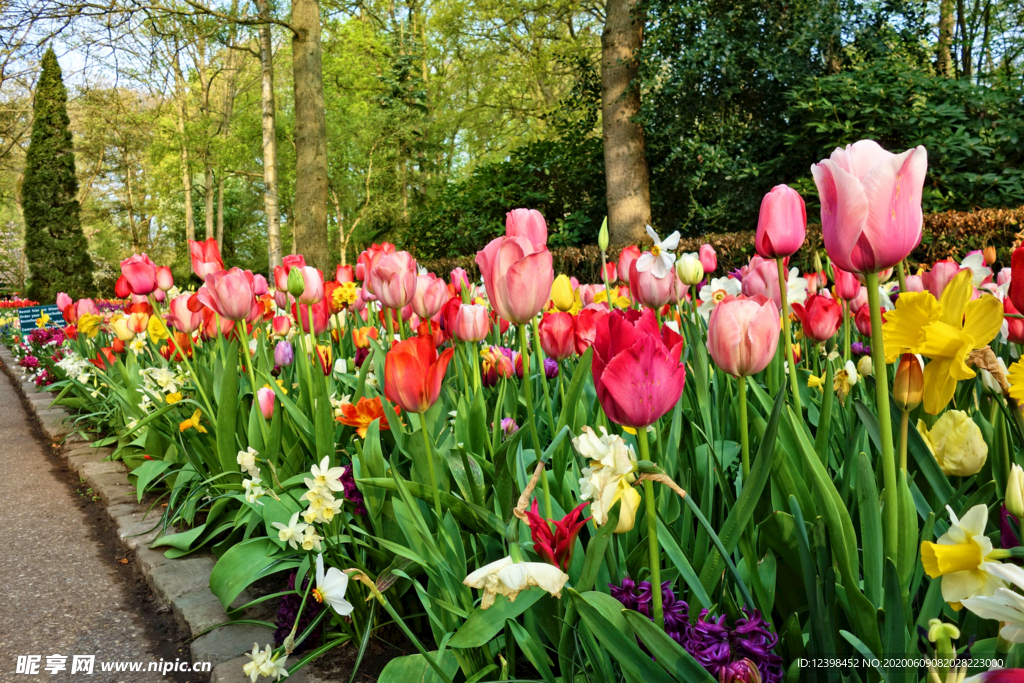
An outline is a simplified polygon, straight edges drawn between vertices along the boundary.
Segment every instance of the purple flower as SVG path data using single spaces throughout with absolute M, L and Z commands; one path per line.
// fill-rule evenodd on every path
M 648 616 L 650 611 L 650 604 L 652 600 L 651 586 L 650 582 L 636 582 L 627 575 L 625 575 L 620 586 L 609 585 L 610 594 L 628 609 L 638 611 Z
M 1020 546 L 1020 541 L 1014 529 L 1015 526 L 1019 526 L 1019 520 L 1008 511 L 1004 504 L 1000 511 L 1000 544 L 1003 549 L 1008 549 Z
M 731 652 L 728 629 L 725 624 L 726 616 L 722 615 L 717 620 L 713 617 L 708 617 L 708 609 L 702 609 L 697 622 L 691 625 L 686 646 L 687 651 L 713 675 L 717 677 L 720 669 L 731 662 Z
M 662 605 L 665 628 L 666 632 L 673 633 L 679 633 L 681 637 L 688 628 L 688 604 L 677 597 L 671 588 L 671 582 L 665 581 L 662 585 Z
M 558 362 L 551 358 L 544 358 L 544 367 L 546 378 L 551 379 L 558 377 L 559 371 Z
M 737 620 L 730 635 L 734 658 L 747 658 L 757 666 L 764 683 L 779 683 L 782 678 L 782 658 L 772 652 L 778 641 L 778 636 L 770 632 L 766 623 L 757 609 L 751 613 L 743 608 L 744 617 Z
M 293 593 L 282 597 L 277 610 L 275 621 L 277 628 L 274 633 L 274 640 L 275 646 L 280 646 L 291 632 L 302 602 L 302 596 Z M 296 630 L 296 638 L 304 631 L 323 608 L 321 604 L 309 598 L 306 604 Z M 296 648 L 295 652 L 301 652 L 318 642 L 319 637 L 313 634 Z M 295 590 L 296 573 L 292 571 L 287 584 L 287 590 Z M 302 593 L 306 589 L 310 576 L 307 572 L 302 585 Z
M 28 355 L 21 359 L 19 364 L 23 367 L 31 369 L 36 369 L 39 365 L 39 361 L 34 355 Z
M 356 366 L 360 368 L 362 367 L 363 363 L 369 355 L 369 348 L 357 348 L 355 353 L 354 360 Z
M 754 663 L 747 659 L 730 662 L 719 670 L 719 681 L 722 683 L 761 683 L 762 680 L 758 670 Z
M 340 479 L 344 488 L 345 497 L 353 506 L 353 513 L 367 516 L 368 512 L 365 506 L 364 499 L 355 482 L 352 465 L 344 468 Z
M 851 350 L 854 355 L 860 356 L 869 355 L 871 352 L 870 345 L 863 343 L 858 341 L 851 344 Z

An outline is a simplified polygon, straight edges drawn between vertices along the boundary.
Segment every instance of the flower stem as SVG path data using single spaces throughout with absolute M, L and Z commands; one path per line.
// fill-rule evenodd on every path
M 420 424 L 420 429 L 422 436 L 428 467 L 431 486 L 433 493 L 435 511 L 437 515 L 439 524 L 442 519 L 442 512 L 440 504 L 439 490 L 436 473 L 432 446 L 427 431 L 425 416 L 423 412 L 419 412 Z
M 235 328 L 239 330 L 242 342 L 242 349 L 249 375 L 254 405 L 258 403 L 258 399 L 256 382 L 251 355 L 249 349 L 249 339 L 246 328 L 246 321 L 235 321 Z M 258 420 L 262 436 L 265 444 L 269 441 L 268 427 L 265 420 Z M 229 396 L 227 400 L 232 400 Z
M 744 375 L 737 378 L 738 384 L 739 417 L 740 425 L 743 483 L 745 484 L 748 477 L 750 468 L 749 459 L 749 448 L 747 392 L 747 379 Z
M 885 540 L 886 556 L 895 562 L 898 554 L 898 506 L 896 502 L 897 488 L 897 481 L 895 457 L 889 400 L 888 378 L 882 333 L 882 321 L 877 273 L 868 273 L 866 277 L 871 320 L 871 350 L 876 392 L 876 408 L 879 421 L 885 505 Z
M 909 417 L 909 411 L 905 409 L 901 413 L 900 436 L 900 449 L 899 453 L 900 461 L 900 468 L 905 474 L 907 471 L 907 448 Z
M 843 317 L 844 339 L 844 363 L 850 360 L 851 354 L 851 341 L 850 318 L 850 302 L 843 300 Z
M 643 482 L 648 528 L 649 562 L 650 566 L 653 602 L 653 622 L 664 631 L 664 624 L 660 572 L 660 549 L 657 531 L 657 514 L 653 483 L 650 479 Z M 649 448 L 646 427 L 637 427 L 637 436 L 641 460 L 650 460 Z
M 905 274 L 904 261 L 901 260 L 897 265 L 897 272 L 899 285 L 900 289 L 900 293 L 904 293 L 907 291 L 906 284 L 906 278 Z
M 540 460 L 542 456 L 542 452 L 536 424 L 533 401 L 526 325 L 521 323 L 518 327 L 520 342 L 520 351 L 523 363 L 523 377 L 525 396 L 527 408 L 527 419 L 536 458 Z M 546 516 L 550 519 L 554 517 L 551 502 L 550 488 L 546 474 L 541 477 L 544 499 Z
M 786 274 L 783 259 L 776 259 L 778 271 L 779 286 L 782 309 L 782 315 L 785 359 L 789 369 L 789 378 L 794 407 L 797 415 L 801 415 L 801 405 L 796 370 L 796 365 L 792 351 L 791 331 L 788 308 Z
M 549 421 L 549 430 L 552 434 L 555 429 L 556 423 L 553 416 L 553 409 L 546 374 L 544 363 L 544 354 L 541 345 L 539 335 L 539 326 L 535 319 L 532 325 L 533 331 L 533 336 L 540 374 L 541 384 L 544 396 L 544 402 Z

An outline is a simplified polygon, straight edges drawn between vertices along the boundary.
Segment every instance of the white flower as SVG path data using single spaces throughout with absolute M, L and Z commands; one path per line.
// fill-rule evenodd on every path
M 268 677 L 272 677 L 276 680 L 289 675 L 286 667 L 287 655 L 286 655 L 278 660 L 276 657 L 268 659 L 263 665 L 259 667 L 259 672 L 261 676 Z
M 680 238 L 679 232 L 675 231 L 662 242 L 655 231 L 648 225 L 645 230 L 654 243 L 649 251 L 645 251 L 636 261 L 636 267 L 639 272 L 652 271 L 655 277 L 662 279 L 671 272 L 675 259 L 673 253 L 678 246 Z
M 799 275 L 799 270 L 795 267 L 790 269 L 787 279 L 787 303 L 790 307 L 795 303 L 803 304 L 807 300 L 808 285 L 807 280 Z
M 134 352 L 137 355 L 143 352 L 145 348 L 146 344 L 144 333 L 136 337 L 129 345 L 130 350 Z
M 169 393 L 177 392 L 179 388 L 179 380 L 176 374 L 169 369 L 156 367 L 158 368 L 152 368 L 148 371 L 148 375 L 160 388 Z
M 591 511 L 596 525 L 601 526 L 607 522 L 609 511 L 617 501 L 622 500 L 616 533 L 628 532 L 634 525 L 636 512 L 640 502 L 640 494 L 630 485 L 635 479 L 634 470 L 636 463 L 635 455 L 618 435 L 611 435 L 602 427 L 603 436 L 599 438 L 590 427 L 584 427 L 581 435 L 573 440 L 573 445 L 580 454 L 590 459 L 590 465 L 582 470 L 582 477 L 579 481 L 581 500 L 592 500 Z
M 707 286 L 701 288 L 699 295 L 702 302 L 698 310 L 705 320 L 709 320 L 711 314 L 715 307 L 719 303 L 727 296 L 740 296 L 742 288 L 739 280 L 731 277 L 723 277 L 721 278 L 713 278 Z
M 514 601 L 520 592 L 534 586 L 539 587 L 555 597 L 561 598 L 560 592 L 569 577 L 557 567 L 546 563 L 526 562 L 515 563 L 510 556 L 484 566 L 467 576 L 464 581 L 464 585 L 482 590 L 483 594 L 480 607 L 485 610 L 492 605 L 497 595 L 505 595 L 509 601 Z
M 992 276 L 992 269 L 986 266 L 982 251 L 973 251 L 966 256 L 961 263 L 961 267 L 972 271 L 972 278 L 974 287 L 980 287 L 984 281 Z
M 278 529 L 278 537 L 281 542 L 287 542 L 292 549 L 297 549 L 300 538 L 309 525 L 298 521 L 299 512 L 295 512 L 291 517 L 287 524 L 276 522 L 272 523 L 273 527 Z
M 237 462 L 242 470 L 243 470 L 251 477 L 258 479 L 260 475 L 259 469 L 256 465 L 256 457 L 259 452 L 249 446 L 245 451 L 238 451 L 236 458 Z
M 987 507 L 982 503 L 971 508 L 962 519 L 958 519 L 951 507 L 946 506 L 952 521 L 948 531 L 940 537 L 936 543 L 924 542 L 921 547 L 921 559 L 925 570 L 931 578 L 941 577 L 941 588 L 943 599 L 950 603 L 964 602 L 968 598 L 993 595 L 998 587 L 1005 585 L 1000 576 L 991 571 L 991 567 L 999 564 L 992 561 L 1009 555 L 1008 551 L 993 548 L 991 540 L 984 534 L 988 516 Z
M 313 592 L 314 598 L 321 603 L 325 602 L 341 616 L 347 616 L 352 613 L 353 607 L 345 598 L 349 579 L 346 574 L 334 567 L 329 568 L 325 574 L 322 554 L 317 556 L 316 565 L 316 587 Z
M 346 359 L 342 358 L 338 358 L 335 362 L 333 368 L 333 372 L 338 375 L 348 374 L 348 370 L 347 363 Z
M 315 529 L 311 526 L 307 526 L 304 531 L 300 542 L 303 550 L 308 551 L 315 550 L 320 551 L 323 538 L 316 533 Z
M 311 473 L 313 477 L 312 482 L 318 488 L 326 487 L 332 491 L 341 491 L 343 488 L 340 478 L 344 472 L 344 467 L 337 467 L 331 468 L 329 464 L 329 457 L 325 456 L 318 466 L 314 464 L 311 468 Z
M 1024 643 L 1024 598 L 1021 594 L 1000 585 L 996 588 L 991 596 L 979 595 L 962 600 L 962 605 L 975 614 L 983 618 L 997 620 L 1001 623 L 999 634 L 1003 639 L 1013 643 Z M 983 565 L 984 571 L 999 580 L 1011 583 L 1020 590 L 1024 590 L 1024 570 L 1014 565 L 988 562 Z
M 243 666 L 243 671 L 250 679 L 254 683 L 255 683 L 260 672 L 260 668 L 264 666 L 270 659 L 272 651 L 271 646 L 267 646 L 265 651 L 261 652 L 257 643 L 254 644 L 252 653 L 245 653 L 252 661 Z
M 245 501 L 251 504 L 262 504 L 258 499 L 266 493 L 260 485 L 262 480 L 258 477 L 254 477 L 251 479 L 247 479 L 243 481 L 243 487 L 245 491 Z

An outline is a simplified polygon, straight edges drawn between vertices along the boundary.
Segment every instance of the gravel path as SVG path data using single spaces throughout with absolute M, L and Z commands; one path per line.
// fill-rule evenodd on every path
M 99 507 L 86 492 L 77 490 L 71 475 L 50 452 L 6 375 L 0 376 L 0 682 L 59 681 L 146 683 L 153 681 L 190 681 L 190 676 L 179 672 L 166 675 L 145 670 L 151 662 L 188 660 L 187 650 L 181 653 L 175 644 L 179 636 L 169 616 L 155 615 L 151 604 L 146 604 L 147 592 L 132 564 L 118 564 L 123 555 L 113 543 L 113 531 L 101 527 Z M 74 655 L 95 655 L 93 674 L 72 673 Z M 19 656 L 39 655 L 37 674 L 17 673 Z M 143 662 L 141 672 L 100 670 L 105 662 Z M 52 673 L 46 669 L 49 655 L 65 655 L 64 670 Z M 191 675 L 191 683 L 199 683 L 209 675 Z

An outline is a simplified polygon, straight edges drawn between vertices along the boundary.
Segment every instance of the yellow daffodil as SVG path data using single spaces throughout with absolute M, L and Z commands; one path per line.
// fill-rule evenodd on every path
M 95 337 L 104 319 L 100 316 L 95 314 L 85 313 L 78 318 L 77 327 L 79 333 L 89 338 Z
M 127 328 L 128 319 L 122 315 L 111 319 L 110 324 L 117 338 L 123 342 L 131 342 L 135 337 L 135 333 Z
M 993 562 L 1010 556 L 1009 551 L 993 548 L 991 540 L 985 536 L 985 529 L 988 518 L 988 509 L 983 503 L 970 509 L 960 520 L 947 505 L 951 520 L 950 529 L 935 542 L 925 541 L 921 543 L 921 558 L 925 572 L 933 579 L 942 577 L 941 589 L 944 601 L 955 604 L 978 595 L 992 595 L 997 588 L 1003 585 L 1002 581 L 987 571 L 984 566 L 986 562 Z
M 40 317 L 36 319 L 36 323 L 37 327 L 41 328 L 45 326 L 50 320 L 50 316 L 44 312 Z
M 174 404 L 182 400 L 182 394 L 179 392 L 172 392 L 166 395 L 165 399 L 168 404 Z
M 823 392 L 824 377 L 819 377 L 812 375 L 808 376 L 808 381 L 807 385 L 809 389 L 816 388 Z
M 1009 367 L 1007 374 L 1007 381 L 1009 385 L 1009 396 L 1019 404 L 1024 400 L 1024 360 L 1018 360 Z
M 147 330 L 151 340 L 155 343 L 162 341 L 169 338 L 169 333 L 162 319 L 157 314 L 150 317 L 147 327 Z
M 333 290 L 332 297 L 332 304 L 335 309 L 341 309 L 355 302 L 358 297 L 358 288 L 354 282 L 345 282 Z
M 944 473 L 948 476 L 970 476 L 979 472 L 987 459 L 988 447 L 977 424 L 964 411 L 950 410 L 942 415 L 929 430 L 922 420 L 917 423 L 918 430 Z
M 287 395 L 288 391 L 284 386 L 284 381 L 280 379 L 277 379 L 276 382 L 278 386 L 283 394 Z M 263 388 L 267 389 L 271 389 L 270 384 L 264 384 Z
M 947 286 L 938 302 L 928 293 L 907 293 L 898 298 L 895 310 L 886 314 L 883 336 L 887 361 L 894 362 L 904 353 L 919 353 L 930 360 L 924 370 L 924 409 L 931 414 L 939 414 L 953 397 L 957 382 L 975 377 L 975 372 L 965 362 L 972 351 L 984 348 L 998 333 L 1003 320 L 1003 305 L 993 296 L 986 294 L 972 301 L 974 291 L 971 271 L 965 270 L 958 274 Z
M 622 309 L 628 309 L 631 305 L 630 300 L 626 297 L 617 295 L 612 304 L 615 308 Z M 602 290 L 596 294 L 593 299 L 594 303 L 604 303 L 609 299 L 606 291 Z M 618 291 L 616 287 L 616 292 Z
M 190 418 L 184 421 L 179 424 L 179 430 L 183 432 L 190 428 L 192 428 L 201 433 L 207 433 L 207 429 L 201 425 L 201 410 L 197 409 Z

